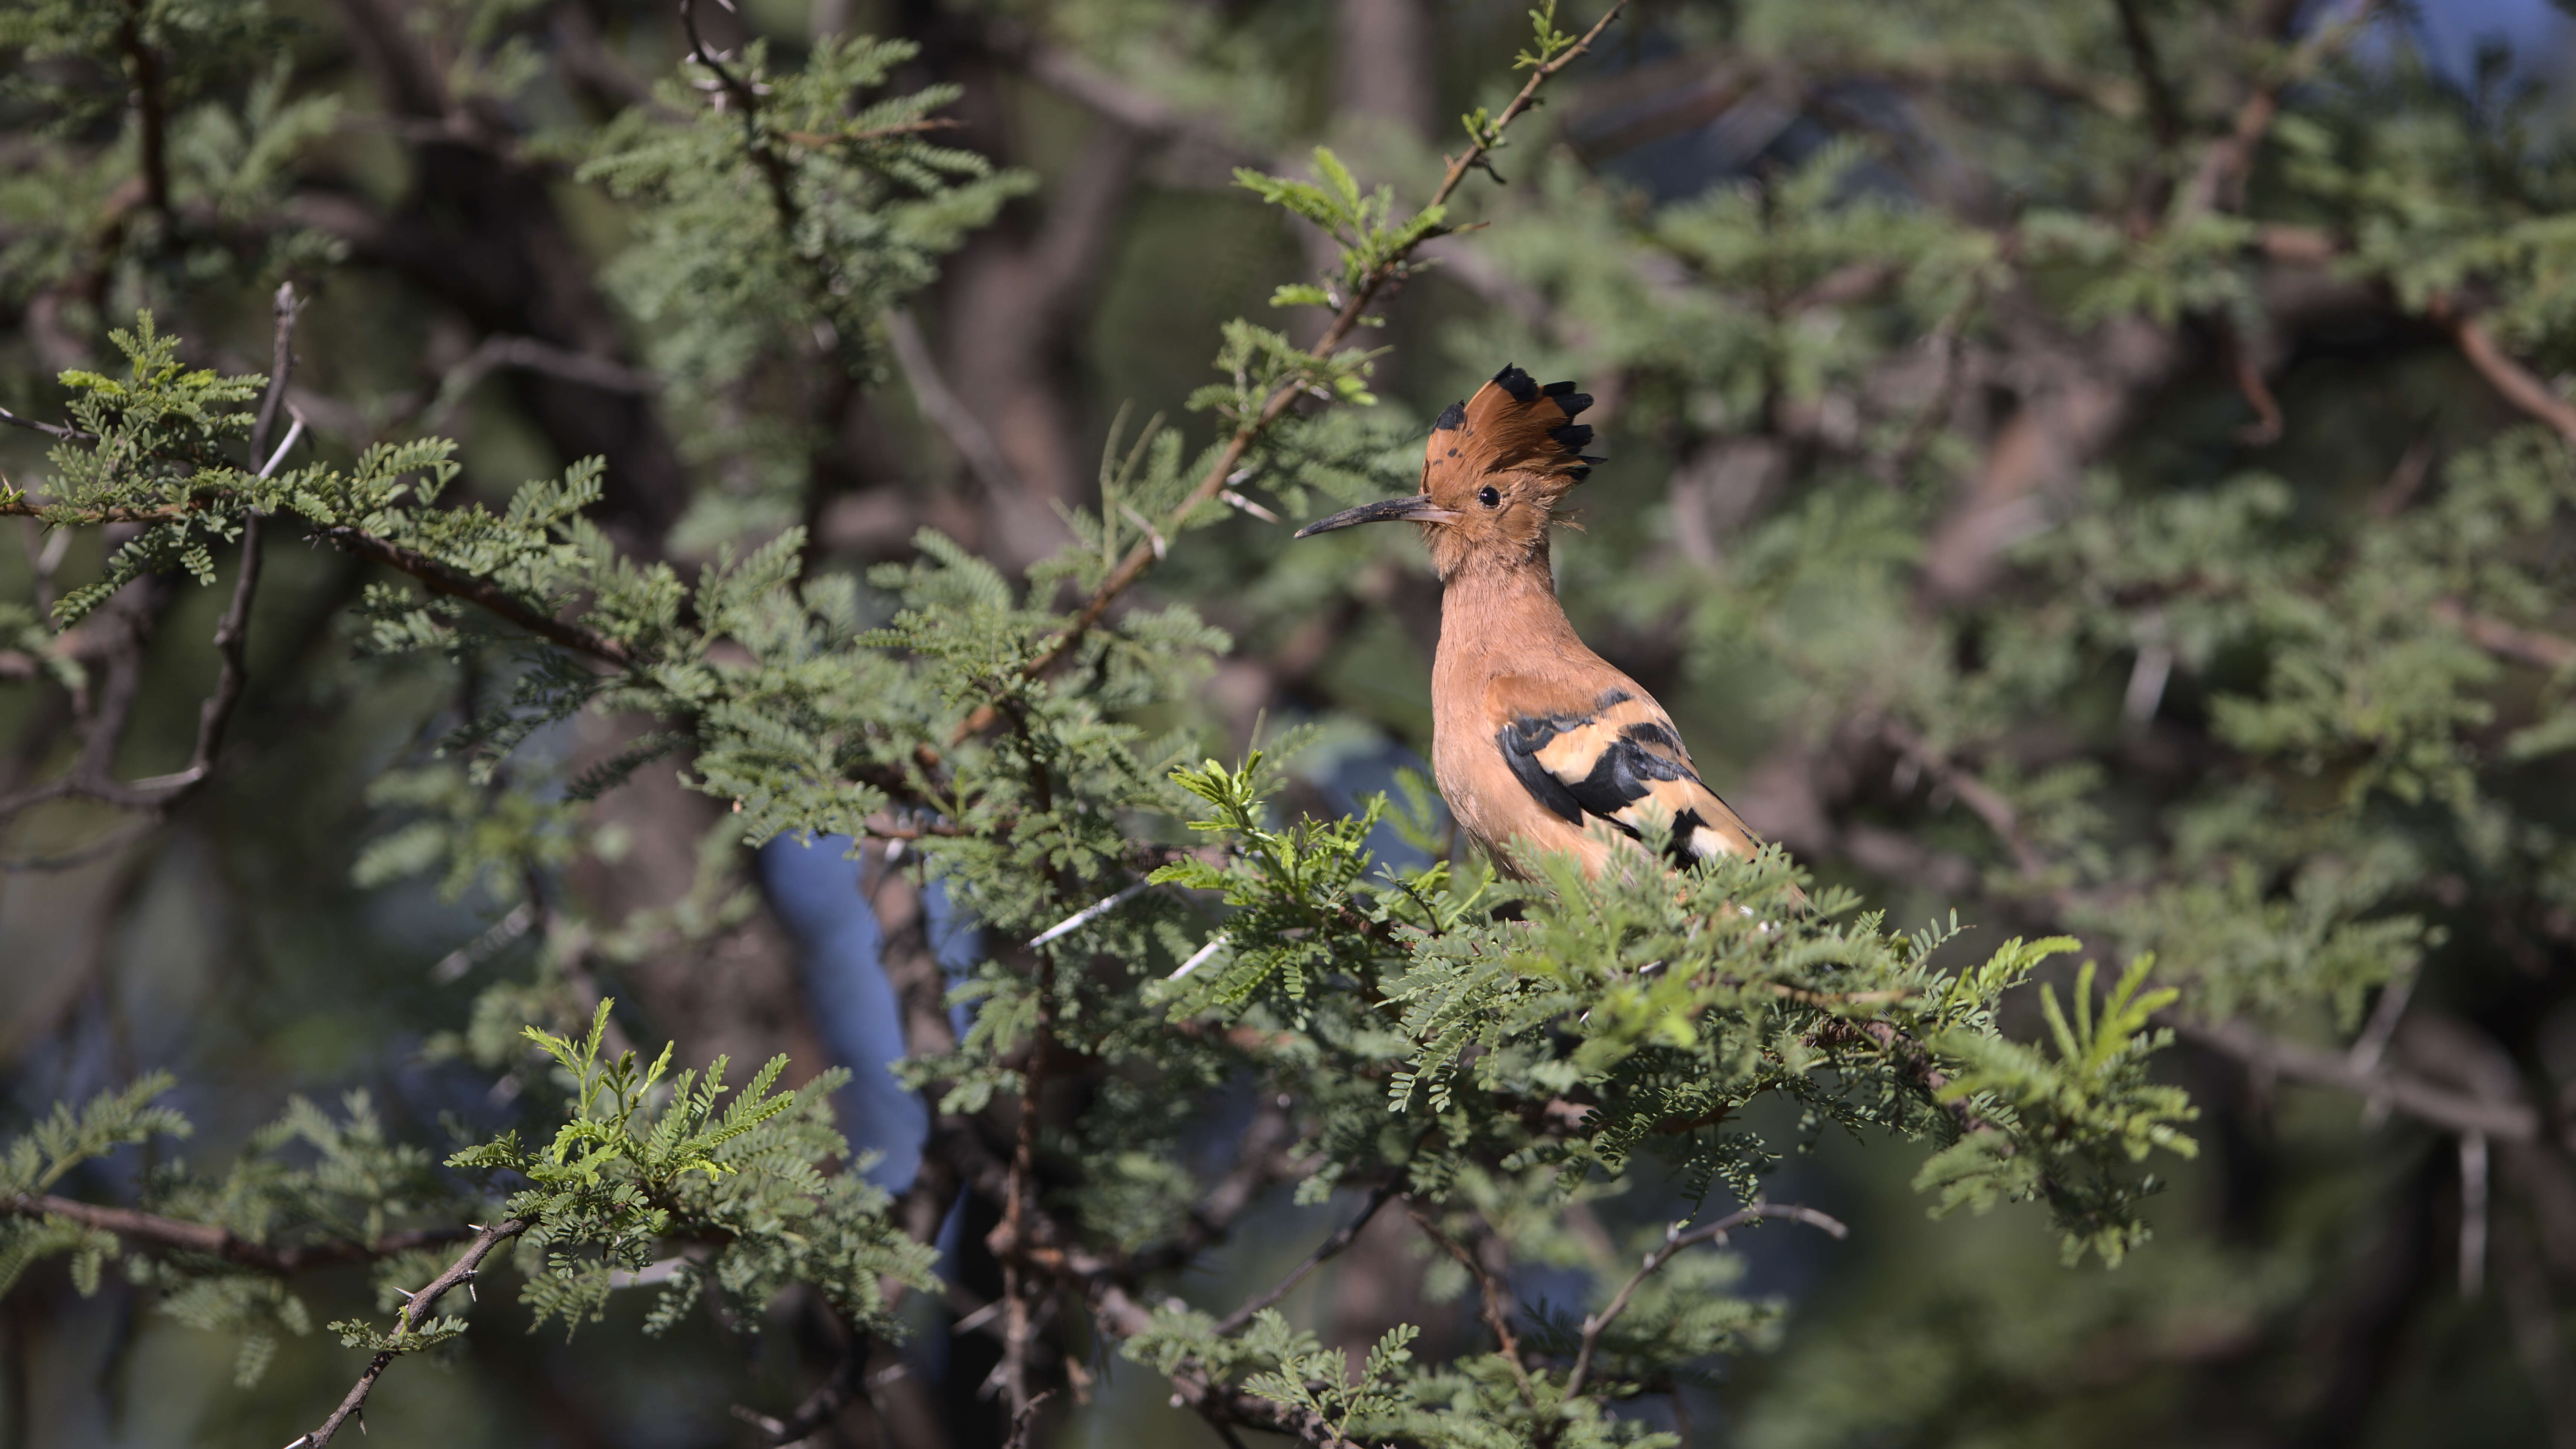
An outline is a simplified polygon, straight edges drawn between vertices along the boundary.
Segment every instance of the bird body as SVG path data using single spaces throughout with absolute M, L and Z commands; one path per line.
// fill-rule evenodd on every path
M 1581 455 L 1593 429 L 1572 419 L 1592 401 L 1564 382 L 1542 388 L 1516 367 L 1507 367 L 1470 400 L 1445 410 L 1429 439 L 1422 490 L 1416 495 L 1348 510 L 1301 529 L 1299 538 L 1363 522 L 1419 522 L 1443 583 L 1442 618 L 1433 678 L 1435 778 L 1457 821 L 1507 874 L 1530 878 L 1544 855 L 1567 854 L 1596 876 L 1617 860 L 1645 860 L 1639 842 L 1656 822 L 1669 831 L 1667 853 L 1676 866 L 1720 854 L 1751 856 L 1760 841 L 1699 777 L 1669 716 L 1641 686 L 1582 644 L 1556 598 L 1548 542 L 1557 501 L 1599 461 Z

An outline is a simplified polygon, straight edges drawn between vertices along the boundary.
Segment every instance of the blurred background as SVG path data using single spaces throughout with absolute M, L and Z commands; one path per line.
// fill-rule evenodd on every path
M 1409 486 L 1427 420 L 1507 363 L 1583 382 L 1608 451 L 1557 554 L 1561 593 L 1586 636 L 1670 705 L 1708 779 L 1805 864 L 1911 922 L 1952 912 L 1994 936 L 2070 921 L 2104 944 L 2170 944 L 2180 928 L 2033 898 L 2023 851 L 2063 851 L 2105 878 L 2192 850 L 2217 781 L 2291 778 L 2299 744 L 2254 741 L 2215 705 L 2256 648 L 2093 569 L 2141 506 L 2263 479 L 2281 500 L 2258 551 L 2219 521 L 2158 545 L 2285 573 L 2355 559 L 2512 427 L 2563 438 L 2566 258 L 2527 230 L 2564 213 L 2571 21 L 2542 0 L 2363 5 L 2121 0 L 1889 6 L 1664 0 L 1637 5 L 1462 197 L 1460 234 L 1387 305 L 1374 391 L 1342 476 L 1245 479 L 1246 508 L 1176 548 L 1142 592 L 1192 603 L 1236 640 L 1191 720 L 1215 754 L 1312 722 L 1296 806 L 1336 814 L 1424 752 L 1438 591 L 1409 537 L 1286 540 L 1327 503 Z M 264 371 L 276 281 L 308 294 L 291 399 L 328 455 L 429 432 L 460 440 L 464 494 L 487 500 L 592 454 L 608 460 L 600 521 L 632 552 L 690 563 L 803 524 L 813 571 L 864 571 L 935 528 L 1017 572 L 1070 540 L 1056 505 L 1097 499 L 1104 449 L 1157 414 L 1201 444 L 1215 425 L 1186 408 L 1231 317 L 1317 333 L 1268 298 L 1331 264 L 1313 236 L 1233 183 L 1238 165 L 1303 175 L 1319 141 L 1410 203 L 1428 192 L 1465 110 L 1509 97 L 1524 7 L 1477 0 L 751 0 L 698 15 L 710 42 L 789 68 L 823 36 L 907 39 L 898 87 L 958 86 L 944 138 L 1027 180 L 862 342 L 789 335 L 714 383 L 669 363 L 717 296 L 663 296 L 637 277 L 638 207 L 580 169 L 612 117 L 690 104 L 674 7 L 621 0 L 310 0 L 4 4 L 0 21 L 0 407 L 56 417 L 63 368 L 108 366 L 105 332 L 148 306 L 198 365 Z M 2336 904 L 2299 894 L 2289 845 L 2254 887 L 2315 905 L 2298 999 L 2208 998 L 2347 1064 L 2342 1088 L 2219 1034 L 2170 1054 L 2205 1115 L 2155 1214 L 2160 1239 L 2120 1269 L 2064 1268 L 2036 1210 L 1928 1221 L 1910 1155 L 1823 1138 L 1773 1188 L 1850 1220 L 1849 1242 L 1753 1234 L 1747 1283 L 1795 1305 L 1775 1351 L 1715 1367 L 1673 1426 L 1696 1445 L 2576 1444 L 2576 1363 L 2563 1339 L 2576 1206 L 2556 1093 L 2576 1076 L 2576 950 L 2553 828 L 2575 798 L 2545 753 L 2508 758 L 2497 732 L 2552 717 L 2576 655 L 2561 637 L 2499 624 L 2452 730 L 2515 850 L 2416 866 Z M 62 803 L 0 819 L 0 1126 L 165 1066 L 209 1156 L 225 1154 L 290 1097 L 366 1092 L 399 1136 L 509 1121 L 509 1091 L 459 1053 L 487 987 L 525 971 L 541 911 L 405 871 L 401 828 L 443 808 L 436 741 L 508 692 L 506 670 L 365 660 L 352 647 L 363 566 L 318 550 L 273 548 L 251 635 L 252 684 L 219 777 L 167 820 Z M 565 836 L 532 900 L 579 902 L 600 979 L 683 1052 L 853 1066 L 844 1119 L 890 1185 L 910 1180 L 926 1117 L 881 1069 L 903 1040 L 880 955 L 916 932 L 951 969 L 976 955 L 975 925 L 826 841 L 743 850 L 658 766 Z M 477 1331 L 453 1368 L 390 1378 L 371 1409 L 370 1443 L 678 1446 L 742 1441 L 728 1403 L 793 1395 L 811 1354 L 790 1304 L 763 1337 L 700 1323 L 648 1340 L 631 1312 L 562 1339 Z M 345 1387 L 354 1357 L 320 1334 L 288 1341 L 258 1390 L 232 1387 L 233 1346 L 108 1290 L 83 1299 L 57 1263 L 0 1299 L 0 1445 L 282 1444 Z M 101 624 L 99 687 L 133 692 L 116 768 L 146 775 L 186 759 L 221 593 L 172 587 Z M 1338 1344 L 1406 1318 L 1469 1332 L 1460 1305 L 1422 1302 L 1424 1264 L 1390 1233 L 1319 1273 L 1287 1306 Z M 0 799 L 65 767 L 87 715 L 24 641 L 0 651 Z M 1107 1354 L 1054 1442 L 1101 1448 L 1214 1442 Z M 192 61 L 163 156 L 137 151 L 136 79 L 44 37 L 125 23 Z M 1187 1295 L 1213 1303 L 1278 1276 L 1340 1216 L 1266 1204 Z M 2526 1139 L 2492 1143 L 2366 1090 L 2382 1056 L 2455 1094 L 2524 1104 Z M 996 1441 L 978 1365 L 929 1317 L 914 1352 L 958 1449 Z M 99 539 L 0 538 L 0 598 L 39 607 L 98 565 Z M 2396 975 L 2335 977 L 2345 926 L 2403 911 L 2434 923 Z M 514 770 L 569 777 L 645 727 L 593 718 L 529 741 Z M 2526 534 L 2530 616 L 2564 610 L 2562 518 Z M 2207 930 L 2193 959 L 2297 954 L 2267 937 Z M 0 472 L 40 482 L 45 438 L 0 429 Z

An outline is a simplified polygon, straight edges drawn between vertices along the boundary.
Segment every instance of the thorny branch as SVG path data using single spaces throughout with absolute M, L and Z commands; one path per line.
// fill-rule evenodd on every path
M 431 1320 L 439 1300 L 449 1291 L 472 1282 L 483 1262 L 497 1246 L 523 1233 L 530 1224 L 524 1219 L 508 1219 L 481 1228 L 463 1253 L 448 1268 L 417 1293 L 411 1295 L 398 1317 L 398 1334 L 417 1331 Z M 339 1405 L 317 1428 L 295 1439 L 285 1449 L 323 1449 L 351 1417 L 359 1415 L 363 1432 L 362 1408 L 376 1383 L 399 1354 L 392 1349 L 377 1352 Z

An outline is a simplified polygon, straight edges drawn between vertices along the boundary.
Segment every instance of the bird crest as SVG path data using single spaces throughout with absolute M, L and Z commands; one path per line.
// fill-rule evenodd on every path
M 1547 529 L 1556 519 L 1556 503 L 1601 460 L 1584 454 L 1595 429 L 1574 419 L 1593 402 L 1570 381 L 1541 385 L 1516 366 L 1506 366 L 1464 403 L 1453 403 L 1437 418 L 1427 443 L 1421 496 L 1456 520 L 1424 530 L 1443 577 L 1477 561 L 1516 561 L 1545 552 Z

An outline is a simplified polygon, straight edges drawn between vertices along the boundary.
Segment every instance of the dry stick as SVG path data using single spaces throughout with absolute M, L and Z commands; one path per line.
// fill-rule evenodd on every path
M 398 1232 L 365 1242 L 346 1240 L 283 1248 L 242 1238 L 221 1227 L 162 1216 L 138 1210 L 93 1204 L 47 1194 L 21 1193 L 0 1199 L 0 1214 L 24 1218 L 61 1220 L 112 1234 L 136 1246 L 177 1253 L 198 1254 L 262 1272 L 288 1274 L 325 1266 L 374 1260 L 422 1248 L 441 1246 L 465 1236 L 457 1230 L 431 1229 Z
M 1627 0 L 1614 0 L 1608 11 L 1565 52 L 1537 68 L 1487 132 L 1451 163 L 1424 210 L 1443 205 L 1472 171 L 1486 167 L 1492 150 L 1489 142 L 1534 105 L 1541 86 L 1583 55 L 1620 13 Z M 1176 537 L 1189 516 L 1224 489 L 1252 446 L 1284 415 L 1303 389 L 1290 383 L 1274 390 L 1253 417 L 1240 423 L 1213 464 L 1156 533 Z M 1024 679 L 1036 679 L 1056 668 L 1103 618 L 1110 606 L 1150 568 L 1159 555 L 1150 538 L 1135 545 L 1094 592 L 1070 625 L 1019 671 Z M 1348 338 L 1388 283 L 1396 279 L 1419 244 L 1447 232 L 1437 228 L 1418 241 L 1385 259 L 1362 279 L 1320 338 L 1306 351 L 1309 359 L 1327 360 Z M 970 714 L 951 735 L 951 746 L 992 726 L 1000 712 L 989 703 Z
M 1646 1256 L 1643 1264 L 1600 1313 L 1587 1317 L 1584 1323 L 1579 1348 L 1562 1398 L 1569 1402 L 1581 1394 L 1601 1335 L 1625 1311 L 1638 1287 L 1682 1250 L 1700 1243 L 1723 1240 L 1730 1231 L 1756 1219 L 1783 1219 L 1807 1223 L 1841 1240 L 1850 1232 L 1844 1224 L 1827 1214 L 1798 1205 L 1756 1202 L 1724 1218 L 1688 1232 L 1668 1230 L 1665 1243 Z
M 473 1281 L 483 1260 L 501 1243 L 517 1236 L 531 1226 L 525 1219 L 509 1219 L 481 1228 L 462 1255 L 428 1285 L 411 1297 L 398 1317 L 397 1335 L 418 1330 L 432 1318 L 437 1301 L 448 1291 Z M 377 1352 L 343 1400 L 321 1425 L 292 1441 L 285 1449 L 323 1449 L 351 1416 L 360 1414 L 374 1386 L 399 1353 L 392 1349 Z
M 1246 1302 L 1217 1323 L 1212 1331 L 1219 1336 L 1229 1336 L 1244 1327 L 1260 1312 L 1277 1304 L 1319 1266 L 1348 1248 L 1376 1214 L 1397 1192 L 1396 1184 L 1390 1181 L 1372 1191 L 1359 1212 L 1347 1223 L 1331 1235 L 1274 1287 Z

